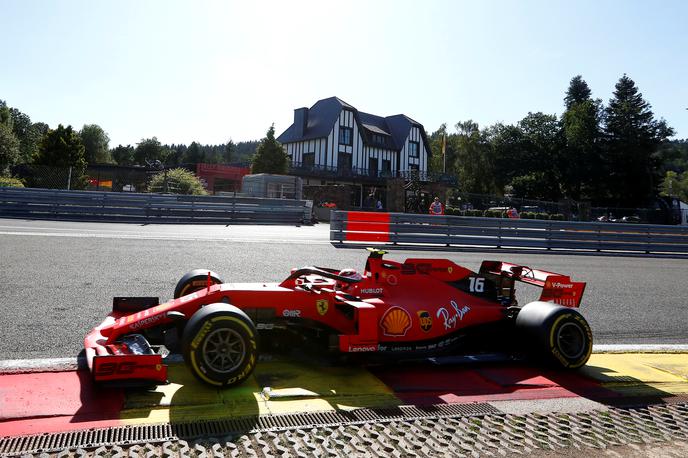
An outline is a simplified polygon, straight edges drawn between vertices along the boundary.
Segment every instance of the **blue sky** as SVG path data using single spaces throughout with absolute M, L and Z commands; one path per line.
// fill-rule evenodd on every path
M 483 126 L 498 122 L 515 123 L 530 111 L 561 114 L 565 91 L 571 78 L 580 73 L 593 90 L 593 96 L 608 101 L 619 78 L 626 72 L 636 83 L 658 118 L 663 116 L 682 139 L 688 137 L 688 2 L 682 1 L 412 1 L 184 1 L 0 0 L 0 35 L 3 41 L 0 71 L 0 99 L 54 128 L 59 122 L 80 128 L 87 123 L 98 123 L 111 137 L 111 145 L 136 143 L 154 135 L 164 143 L 219 143 L 260 138 L 274 121 L 278 134 L 291 124 L 294 108 L 311 105 L 319 99 L 336 95 L 361 110 L 381 115 L 406 114 L 422 123 L 429 133 L 445 122 L 452 128 L 456 122 L 472 118 Z

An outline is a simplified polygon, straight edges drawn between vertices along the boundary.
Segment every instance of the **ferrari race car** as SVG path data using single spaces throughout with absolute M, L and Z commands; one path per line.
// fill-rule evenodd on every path
M 119 385 L 158 384 L 167 382 L 167 366 L 162 362 L 170 349 L 180 351 L 188 367 L 197 378 L 211 385 L 224 386 L 239 384 L 250 376 L 256 365 L 259 353 L 282 348 L 305 348 L 357 358 L 363 355 L 389 360 L 426 358 L 432 356 L 465 354 L 498 349 L 519 353 L 564 368 L 576 369 L 587 362 L 593 346 L 590 326 L 578 311 L 586 283 L 572 281 L 568 276 L 497 261 L 483 261 L 477 273 L 445 259 L 407 259 L 402 263 L 384 259 L 384 251 L 371 249 L 363 272 L 317 267 L 294 268 L 282 283 L 224 283 L 216 273 L 201 269 L 188 272 L 177 282 L 173 300 L 160 304 L 157 297 L 114 297 L 112 313 L 85 337 L 85 350 L 89 368 L 95 381 Z M 543 288 L 539 300 L 520 307 L 515 296 L 515 281 Z

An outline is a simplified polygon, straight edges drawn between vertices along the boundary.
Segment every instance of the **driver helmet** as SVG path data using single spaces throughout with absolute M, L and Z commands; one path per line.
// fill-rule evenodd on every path
M 350 278 L 354 280 L 362 280 L 363 277 L 356 270 L 351 268 L 347 268 L 340 271 L 339 274 L 341 276 Z

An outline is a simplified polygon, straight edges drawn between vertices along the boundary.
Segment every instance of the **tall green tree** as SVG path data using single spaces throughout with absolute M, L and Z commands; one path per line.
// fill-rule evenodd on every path
M 688 202 L 688 171 L 679 174 L 673 171 L 667 171 L 665 176 L 660 186 L 660 195 L 666 196 L 677 197 L 684 202 Z
M 189 146 L 187 150 L 184 158 L 184 162 L 196 164 L 204 162 L 204 156 L 201 147 L 201 145 L 194 141 Z
M 512 179 L 526 174 L 530 172 L 530 164 L 524 161 L 529 155 L 527 141 L 523 132 L 519 126 L 499 124 L 499 123 L 490 127 L 486 133 L 490 142 L 492 153 L 493 168 L 494 172 L 493 178 L 499 193 L 504 192 L 506 186 L 511 186 Z
M 561 152 L 565 146 L 560 123 L 556 116 L 539 112 L 537 113 L 530 113 L 519 122 L 519 127 L 523 133 L 525 141 L 525 155 L 522 160 L 528 170 L 520 174 L 521 177 L 535 177 L 529 179 L 532 184 L 529 188 L 528 195 L 518 195 L 524 197 L 546 200 L 558 200 L 561 196 L 561 188 L 560 184 L 562 175 L 561 162 Z
M 564 99 L 566 110 L 570 109 L 573 105 L 587 101 L 592 100 L 591 95 L 592 93 L 587 83 L 583 79 L 581 75 L 576 75 L 571 80 Z
M 236 146 L 232 140 L 233 139 L 229 139 L 229 141 L 224 145 L 224 149 L 223 162 L 227 164 L 232 162 L 233 159 L 236 153 Z
M 134 155 L 135 149 L 130 145 L 124 146 L 120 144 L 117 147 L 110 150 L 110 155 L 117 164 L 120 165 L 127 166 L 134 165 Z
M 61 123 L 55 130 L 49 130 L 40 143 L 38 155 L 36 159 L 36 164 L 48 166 L 61 169 L 66 169 L 71 168 L 70 187 L 74 189 L 81 189 L 85 188 L 87 181 L 85 174 L 86 165 L 85 154 L 85 150 L 80 137 L 71 126 L 64 127 Z M 58 185 L 61 187 L 62 183 Z
M 165 164 L 166 157 L 166 153 L 169 153 L 169 148 L 163 147 L 156 137 L 153 137 L 148 139 L 142 139 L 137 145 L 134 155 L 135 163 L 139 165 L 146 165 L 155 161 L 159 161 Z
M 451 143 L 456 145 L 456 156 L 454 168 L 458 176 L 460 189 L 466 192 L 487 194 L 497 192 L 494 176 L 490 145 L 485 134 L 480 130 L 479 125 L 471 120 L 456 123 L 457 134 Z
M 9 167 L 17 163 L 20 156 L 20 143 L 11 128 L 7 123 L 0 122 L 0 176 L 9 176 Z
M 658 175 L 658 159 L 655 154 L 662 143 L 675 132 L 662 120 L 656 120 L 648 102 L 644 100 L 633 80 L 624 74 L 616 84 L 614 93 L 605 112 L 605 148 L 603 157 L 608 171 L 608 193 L 612 204 L 621 207 L 632 207 L 644 205 L 656 194 L 660 179 Z
M 259 145 L 253 158 L 252 167 L 252 173 L 256 174 L 258 173 L 285 174 L 288 169 L 288 157 L 279 143 L 275 138 L 275 131 L 273 123 L 267 132 L 266 137 L 261 140 Z
M 565 143 L 560 159 L 562 194 L 567 197 L 577 200 L 599 200 L 604 192 L 600 185 L 604 180 L 605 174 L 600 154 L 602 136 L 601 127 L 601 101 L 592 99 L 590 89 L 581 76 L 577 75 L 571 81 L 564 100 L 566 109 L 562 116 L 561 121 Z
M 12 125 L 13 131 L 20 143 L 20 156 L 19 161 L 25 163 L 31 163 L 34 159 L 38 152 L 38 147 L 43 134 L 39 129 L 37 125 L 32 123 L 30 117 L 16 108 L 11 108 L 10 113 L 12 120 Z
M 89 125 L 84 125 L 79 134 L 85 149 L 85 156 L 88 164 L 107 164 L 114 162 L 109 150 L 109 137 L 105 131 L 97 124 L 87 124 Z
M 11 128 L 12 128 L 12 126 L 11 122 L 12 122 L 10 110 L 9 108 L 4 100 L 0 100 L 0 124 L 4 124 Z
M 688 170 L 688 139 L 684 139 L 682 140 L 673 140 L 664 142 L 658 150 L 657 155 L 661 163 L 661 172 L 672 171 L 680 173 Z

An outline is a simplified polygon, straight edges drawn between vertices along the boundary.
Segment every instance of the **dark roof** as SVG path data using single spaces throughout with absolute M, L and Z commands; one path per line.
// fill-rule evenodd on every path
M 355 120 L 360 128 L 364 144 L 378 146 L 383 146 L 388 149 L 401 150 L 405 141 L 408 136 L 412 126 L 419 127 L 426 149 L 430 155 L 430 150 L 425 131 L 421 124 L 402 114 L 387 117 L 383 117 L 359 111 L 349 104 L 336 97 L 332 97 L 317 101 L 307 112 L 307 124 L 303 136 L 299 137 L 295 135 L 294 124 L 290 125 L 277 139 L 281 144 L 327 137 L 332 129 L 336 120 L 343 108 L 353 111 Z M 385 135 L 385 144 L 381 145 L 373 142 L 372 133 Z

